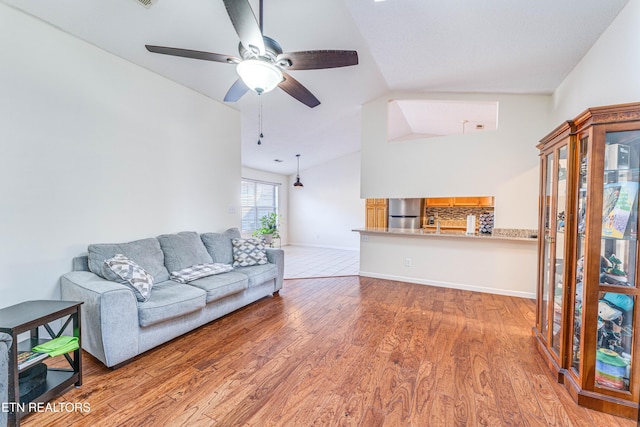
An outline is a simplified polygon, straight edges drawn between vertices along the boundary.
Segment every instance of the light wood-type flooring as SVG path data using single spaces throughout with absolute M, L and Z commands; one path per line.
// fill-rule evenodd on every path
M 84 406 L 85 410 L 33 413 L 22 420 L 24 426 L 205 426 L 512 426 L 636 426 L 633 421 L 577 407 L 563 387 L 554 382 L 535 347 L 531 332 L 535 317 L 533 300 L 351 276 L 336 278 L 287 280 L 279 295 L 262 300 L 140 356 L 120 369 L 110 371 L 85 352 L 84 363 L 84 383 L 80 389 L 71 389 L 53 403 L 67 402 L 67 408 Z

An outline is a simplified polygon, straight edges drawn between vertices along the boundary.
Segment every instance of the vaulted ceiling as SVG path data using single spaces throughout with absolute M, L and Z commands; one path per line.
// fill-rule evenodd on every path
M 310 90 L 322 103 L 312 110 L 278 89 L 262 95 L 262 145 L 257 144 L 259 133 L 259 96 L 252 91 L 228 107 L 240 110 L 242 117 L 242 163 L 247 167 L 284 174 L 296 173 L 296 154 L 301 154 L 301 170 L 359 150 L 360 144 L 360 105 L 391 91 L 411 92 L 552 93 L 618 14 L 629 0 L 540 0 L 533 3 L 508 0 L 385 0 L 264 0 L 264 34 L 277 40 L 286 52 L 310 50 L 341 49 L 358 51 L 359 65 L 335 69 L 290 71 L 291 75 Z M 234 65 L 149 53 L 144 46 L 151 44 L 234 55 L 238 56 L 238 39 L 222 0 L 156 0 L 149 9 L 140 4 L 140 0 L 1 0 L 85 41 L 221 102 L 237 76 Z M 249 2 L 258 17 L 258 0 Z

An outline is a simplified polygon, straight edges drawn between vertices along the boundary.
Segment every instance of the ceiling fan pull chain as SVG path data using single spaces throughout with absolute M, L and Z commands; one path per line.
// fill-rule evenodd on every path
M 263 144 L 262 143 L 261 139 L 265 136 L 263 136 L 262 127 L 262 98 L 260 93 L 259 96 L 259 112 L 258 116 L 259 126 L 259 138 L 257 144 L 259 145 Z

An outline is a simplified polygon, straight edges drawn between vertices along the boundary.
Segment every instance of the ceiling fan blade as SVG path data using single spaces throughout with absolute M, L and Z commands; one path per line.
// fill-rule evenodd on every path
M 224 100 L 226 102 L 235 102 L 239 100 L 249 89 L 239 77 L 230 88 L 226 94 Z
M 146 49 L 150 52 L 182 57 L 226 63 L 236 63 L 240 62 L 240 58 L 233 56 L 194 50 L 150 45 L 145 45 Z
M 320 101 L 306 88 L 300 83 L 288 74 L 283 73 L 284 80 L 278 85 L 281 89 L 294 98 L 311 108 L 313 108 L 320 105 Z
M 358 64 L 358 56 L 356 51 L 338 50 L 315 50 L 313 51 L 305 51 L 284 53 L 279 55 L 276 59 L 276 63 L 281 64 L 286 70 L 298 70 L 321 69 L 344 67 Z
M 253 51 L 257 50 L 260 56 L 264 55 L 266 51 L 261 30 L 249 3 L 247 0 L 223 0 L 232 23 L 238 35 L 243 46 L 248 50 Z

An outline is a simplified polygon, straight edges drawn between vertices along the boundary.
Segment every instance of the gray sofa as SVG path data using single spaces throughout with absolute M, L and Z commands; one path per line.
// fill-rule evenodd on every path
M 8 364 L 9 350 L 12 344 L 12 340 L 11 336 L 5 333 L 0 333 L 0 405 L 4 402 L 8 402 Z M 0 410 L 0 426 L 6 426 L 8 419 L 8 412 Z
M 240 239 L 238 229 L 230 229 L 222 233 L 205 233 L 185 232 L 160 236 L 122 244 L 104 244 L 88 245 L 88 255 L 73 259 L 73 271 L 61 277 L 61 297 L 65 300 L 83 301 L 82 310 L 82 348 L 109 367 L 115 367 L 146 351 L 253 302 L 276 293 L 282 288 L 284 269 L 284 252 L 280 249 L 265 248 L 267 264 L 235 267 L 232 271 L 205 277 L 185 283 L 170 280 L 170 272 L 206 262 L 233 264 L 235 253 L 231 239 Z M 153 284 L 148 301 L 141 301 L 140 296 L 132 287 L 112 280 L 105 270 L 105 260 L 121 253 L 136 263 L 153 277 Z

